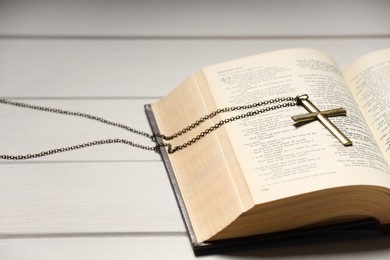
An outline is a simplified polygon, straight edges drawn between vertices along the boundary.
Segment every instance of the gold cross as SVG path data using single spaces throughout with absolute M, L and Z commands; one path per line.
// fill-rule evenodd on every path
M 303 106 L 309 113 L 307 114 L 294 116 L 290 117 L 297 123 L 304 123 L 309 122 L 315 120 L 319 120 L 324 127 L 345 146 L 349 146 L 352 145 L 352 141 L 345 136 L 327 117 L 333 116 L 337 116 L 346 115 L 346 110 L 342 108 L 332 109 L 333 110 L 320 111 L 309 99 L 308 95 L 303 95 L 297 96 L 298 104 Z

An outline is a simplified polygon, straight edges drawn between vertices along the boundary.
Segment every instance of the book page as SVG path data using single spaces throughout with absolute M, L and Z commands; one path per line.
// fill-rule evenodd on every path
M 387 161 L 390 162 L 390 49 L 385 49 L 368 54 L 356 61 L 347 68 L 344 73 L 347 82 L 351 88 L 353 94 L 382 152 Z
M 204 138 L 186 148 L 176 152 L 167 154 L 169 161 L 165 162 L 175 175 L 171 180 L 174 186 L 178 186 L 180 190 L 178 201 L 183 201 L 186 207 L 181 207 L 190 220 L 192 229 L 198 242 L 204 241 L 222 230 L 241 214 L 254 206 L 251 195 L 231 145 L 225 129 L 222 128 L 209 134 Z M 202 71 L 200 71 L 185 80 L 167 96 L 152 105 L 153 113 L 160 132 L 166 135 L 171 135 L 191 124 L 197 119 L 217 109 Z M 171 140 L 163 140 L 168 143 L 174 147 L 182 144 L 198 135 L 207 128 L 212 127 L 211 119 L 185 134 Z
M 218 108 L 252 103 L 281 97 L 308 94 L 312 102 L 321 110 L 344 107 L 349 115 L 345 117 L 335 117 L 330 120 L 353 141 L 353 146 L 343 147 L 317 120 L 297 127 L 291 119 L 292 115 L 308 113 L 303 107 L 297 106 L 275 110 L 226 124 L 228 134 L 255 203 L 262 203 L 308 192 L 340 186 L 366 184 L 390 187 L 390 171 L 343 78 L 336 63 L 328 56 L 316 50 L 304 49 L 294 49 L 263 54 L 204 68 L 204 72 Z M 224 119 L 231 115 L 224 115 Z

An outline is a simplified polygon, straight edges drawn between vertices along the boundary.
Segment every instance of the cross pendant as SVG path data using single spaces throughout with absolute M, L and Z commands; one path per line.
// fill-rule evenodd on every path
M 335 109 L 323 111 L 320 111 L 309 99 L 308 95 L 303 95 L 297 96 L 298 104 L 303 106 L 309 113 L 304 115 L 292 116 L 292 119 L 297 123 L 302 123 L 309 122 L 315 120 L 319 120 L 322 125 L 335 137 L 345 146 L 349 146 L 352 145 L 352 141 L 347 138 L 327 117 L 333 116 L 337 116 L 346 115 L 346 110 L 342 108 Z

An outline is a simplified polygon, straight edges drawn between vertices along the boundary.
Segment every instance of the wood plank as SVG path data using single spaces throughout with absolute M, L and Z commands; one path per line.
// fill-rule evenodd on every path
M 306 0 L 284 1 L 179 1 L 94 1 L 90 0 L 74 1 L 0 1 L 0 97 L 18 97 L 33 103 L 92 113 L 149 131 L 142 105 L 164 96 L 186 77 L 206 65 L 267 51 L 295 47 L 309 47 L 321 49 L 332 55 L 343 68 L 354 59 L 369 51 L 390 46 L 389 2 L 380 0 L 368 1 L 312 1 Z M 98 259 L 195 259 L 193 254 L 163 166 L 157 154 L 140 151 L 120 145 L 108 145 L 22 163 L 0 163 L 0 259 Z M 125 132 L 88 121 L 26 111 L 0 106 L 1 148 L 13 153 L 43 149 L 87 141 L 85 137 L 92 139 L 110 137 L 131 138 Z M 389 238 L 379 240 L 359 241 L 248 251 L 204 257 L 210 259 L 274 258 L 280 259 L 389 259 Z
M 293 39 L 241 40 L 160 40 L 153 41 L 143 40 L 41 40 L 0 40 L 0 76 L 1 96 L 16 97 L 153 97 L 165 96 L 187 77 L 202 67 L 213 64 L 233 59 L 279 49 L 301 47 L 315 48 L 325 51 L 335 58 L 342 68 L 346 66 L 358 57 L 370 51 L 390 46 L 390 37 L 382 39 Z
M 33 260 L 47 260 L 51 259 L 64 260 L 72 260 L 77 259 L 90 260 L 117 259 L 115 260 L 140 259 L 170 259 L 174 260 L 199 259 L 194 256 L 187 237 L 183 234 L 163 234 L 154 236 L 148 235 L 142 236 L 138 235 L 134 236 L 128 235 L 113 237 L 66 237 L 7 239 L 0 239 L 0 259 L 24 260 L 26 259 Z M 381 239 L 376 239 L 348 241 L 341 241 L 318 244 L 294 245 L 291 246 L 246 250 L 207 256 L 202 256 L 201 259 L 211 260 L 224 259 L 267 259 L 271 258 L 276 260 L 289 259 L 298 259 L 303 260 L 307 259 L 328 260 L 332 259 L 345 260 L 388 259 L 390 254 L 390 248 L 389 246 L 390 238 L 385 238 Z
M 88 119 L 37 111 L 0 104 L 0 126 L 4 138 L 0 138 L 0 154 L 8 154 L 15 155 L 41 152 L 50 149 L 79 144 L 96 140 L 111 138 L 122 138 L 153 147 L 154 143 L 150 139 L 130 133 L 122 129 L 107 125 Z M 151 133 L 144 110 L 144 105 L 155 101 L 155 99 L 79 99 L 75 100 L 63 99 L 36 99 L 32 100 L 20 100 L 31 104 L 87 113 L 130 126 L 137 129 Z M 86 162 L 97 161 L 160 161 L 161 159 L 158 153 L 142 150 L 123 144 L 108 144 L 54 155 L 37 159 L 33 161 L 67 162 L 72 161 Z
M 138 232 L 184 232 L 185 228 L 183 223 L 162 162 L 137 163 L 133 162 L 71 163 L 65 163 L 61 164 L 32 162 L 23 164 L 0 164 L 1 179 L 0 184 L 0 236 L 26 234 L 32 235 L 104 233 L 113 234 L 124 234 Z
M 34 1 L 2 1 L 0 11 L 0 34 L 17 35 L 74 35 L 89 36 L 99 35 L 122 36 L 224 36 L 241 36 L 330 35 L 386 35 L 390 34 L 389 2 L 380 0 L 340 1 L 335 0 L 321 1 L 300 0 L 294 1 L 283 0 L 275 1 L 263 1 L 250 0 L 245 2 L 232 0 L 228 1 L 221 0 L 215 1 L 202 0 L 198 1 L 179 1 L 175 0 L 165 1 L 154 0 L 150 1 L 84 1 L 58 1 L 36 0 Z

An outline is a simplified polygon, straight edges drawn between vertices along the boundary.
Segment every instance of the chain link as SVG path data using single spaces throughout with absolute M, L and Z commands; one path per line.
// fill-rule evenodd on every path
M 263 102 L 255 103 L 260 105 L 255 106 L 261 106 L 278 102 L 287 102 L 280 104 L 276 105 L 267 107 L 262 109 L 251 111 L 225 119 L 221 120 L 217 123 L 198 134 L 197 136 L 182 144 L 174 147 L 173 148 L 171 144 L 167 143 L 160 144 L 160 146 L 167 147 L 168 153 L 172 154 L 177 151 L 181 150 L 197 142 L 212 132 L 218 129 L 224 125 L 238 120 L 254 116 L 271 111 L 283 108 L 290 107 L 298 105 L 297 104 L 296 98 L 290 97 L 285 98 L 280 98 L 267 101 Z M 243 109 L 247 109 L 247 108 L 235 107 L 228 108 L 223 108 L 224 112 L 229 112 Z M 248 105 L 248 109 L 252 105 Z
M 247 105 L 235 106 L 218 109 L 214 111 L 209 114 L 202 117 L 186 127 L 179 131 L 173 134 L 168 136 L 161 134 L 157 134 L 158 137 L 160 137 L 165 140 L 171 140 L 180 136 L 192 130 L 208 120 L 213 118 L 218 115 L 224 113 L 237 111 L 242 110 L 253 109 L 258 107 L 267 105 L 275 103 L 290 101 L 296 100 L 296 98 L 290 97 L 283 97 L 281 98 L 277 98 L 259 102 Z
M 134 142 L 125 139 L 121 139 L 115 138 L 117 139 L 110 139 L 98 140 L 90 142 L 80 144 L 67 147 L 58 148 L 33 154 L 19 155 L 13 156 L 15 155 L 0 155 L 0 158 L 6 160 L 20 160 L 33 159 L 50 155 L 58 153 L 71 151 L 98 145 L 110 144 L 119 143 L 125 144 L 138 148 L 146 150 L 150 150 L 154 151 L 157 149 L 154 147 L 150 147 L 134 143 Z
M 106 119 L 86 113 L 76 112 L 54 108 L 47 107 L 29 104 L 20 102 L 3 99 L 0 99 L 0 103 L 29 109 L 48 112 L 79 117 L 85 118 L 93 120 L 109 125 L 116 127 L 121 128 L 130 132 L 150 138 L 154 137 L 152 136 L 154 135 L 141 131 L 137 130 L 126 125 L 119 123 L 110 121 Z
M 247 105 L 235 106 L 218 109 L 205 116 L 202 117 L 181 130 L 171 135 L 166 135 L 158 133 L 154 135 L 146 132 L 135 129 L 123 124 L 107 120 L 103 118 L 85 113 L 71 111 L 54 108 L 39 106 L 20 102 L 12 101 L 4 99 L 0 99 L 0 103 L 24 108 L 48 112 L 61 114 L 85 118 L 97 121 L 105 124 L 124 129 L 132 133 L 147 137 L 158 144 L 154 146 L 149 146 L 143 145 L 124 139 L 106 139 L 83 143 L 66 147 L 58 148 L 32 154 L 20 155 L 0 155 L 0 159 L 7 160 L 22 160 L 38 158 L 58 153 L 76 150 L 97 145 L 120 143 L 132 146 L 141 149 L 159 152 L 161 147 L 166 147 L 169 154 L 186 148 L 192 145 L 219 128 L 228 123 L 274 110 L 297 105 L 297 98 L 291 97 L 283 97 L 255 103 Z M 158 141 L 158 137 L 164 140 L 172 140 L 194 129 L 206 121 L 211 119 L 220 114 L 224 113 L 257 108 L 275 103 L 281 103 L 279 104 L 252 111 L 221 120 L 212 126 L 201 132 L 197 136 L 182 144 L 174 147 L 170 143 L 166 143 L 162 141 Z

